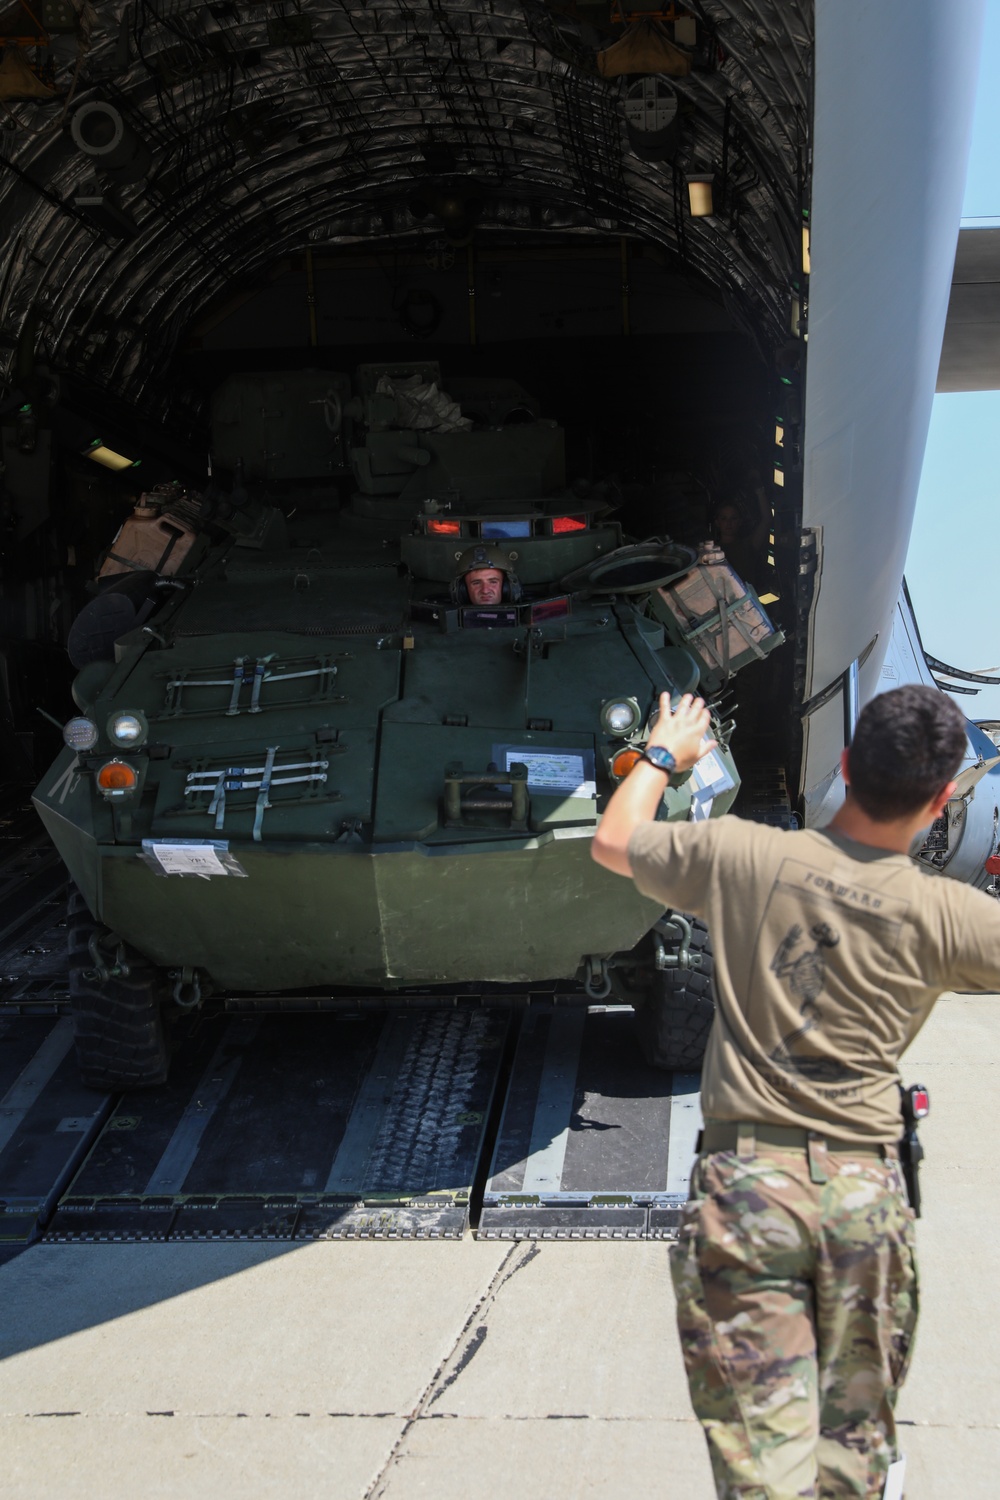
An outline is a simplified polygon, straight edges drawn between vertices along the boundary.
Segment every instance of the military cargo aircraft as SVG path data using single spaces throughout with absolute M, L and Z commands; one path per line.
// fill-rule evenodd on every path
M 159 1082 L 167 1069 L 163 1018 L 197 1009 L 214 986 L 277 994 L 292 987 L 582 979 L 587 993 L 635 1000 L 649 1058 L 693 1066 L 706 1028 L 707 939 L 680 915 L 612 906 L 579 854 L 625 761 L 641 748 L 659 687 L 706 692 L 722 747 L 708 782 L 672 792 L 665 816 L 744 815 L 821 822 L 836 802 L 838 757 L 861 703 L 902 671 L 929 674 L 901 581 L 953 265 L 981 7 L 844 0 L 723 0 L 650 6 L 635 0 L 517 0 L 479 5 L 317 0 L 281 7 L 160 2 L 3 11 L 3 441 L 7 544 L 5 679 L 13 753 L 38 699 L 66 737 L 35 801 L 79 888 L 71 937 L 78 1043 L 85 1073 L 100 1088 Z M 998 852 L 992 745 L 974 729 L 958 799 L 920 856 L 942 873 L 986 883 Z M 477 549 L 508 581 L 493 619 L 460 592 L 462 560 Z M 65 643 L 79 673 L 70 717 Z

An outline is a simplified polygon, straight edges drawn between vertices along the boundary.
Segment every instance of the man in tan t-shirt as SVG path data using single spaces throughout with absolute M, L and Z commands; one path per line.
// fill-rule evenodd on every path
M 912 1220 L 897 1162 L 901 1128 L 898 1061 L 944 990 L 1000 990 L 1000 903 L 966 886 L 931 874 L 911 861 L 907 850 L 951 798 L 966 741 L 964 716 L 943 692 L 909 685 L 882 695 L 866 706 L 843 765 L 847 799 L 828 829 L 788 832 L 726 816 L 712 823 L 656 823 L 669 774 L 688 770 L 708 748 L 709 710 L 687 695 L 673 713 L 666 694 L 642 760 L 614 793 L 594 838 L 593 857 L 666 906 L 704 918 L 714 939 L 716 1014 L 703 1069 L 702 1101 L 706 1124 L 678 1242 L 670 1252 L 681 1338 L 693 1404 L 704 1428 L 720 1497 L 872 1497 L 903 1493 L 892 1409 L 907 1366 L 917 1309 Z

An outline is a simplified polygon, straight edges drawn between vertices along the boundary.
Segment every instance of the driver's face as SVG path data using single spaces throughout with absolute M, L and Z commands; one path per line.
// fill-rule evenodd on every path
M 492 605 L 501 603 L 504 575 L 499 569 L 483 568 L 466 573 L 465 581 L 470 601 L 473 605 Z

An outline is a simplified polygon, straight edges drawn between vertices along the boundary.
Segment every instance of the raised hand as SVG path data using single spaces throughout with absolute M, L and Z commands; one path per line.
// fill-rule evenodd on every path
M 674 756 L 678 772 L 688 770 L 705 754 L 718 743 L 713 739 L 706 740 L 710 723 L 710 713 L 703 700 L 686 693 L 680 700 L 676 709 L 672 711 L 669 692 L 660 694 L 660 714 L 649 736 L 648 746 L 661 746 Z

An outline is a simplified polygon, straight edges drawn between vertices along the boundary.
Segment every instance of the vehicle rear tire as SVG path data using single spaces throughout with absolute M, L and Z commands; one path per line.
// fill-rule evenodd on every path
M 155 1087 L 165 1082 L 169 1067 L 169 1054 L 162 1010 L 164 991 L 163 976 L 132 951 L 125 950 L 130 974 L 101 980 L 94 971 L 90 942 L 97 926 L 79 891 L 72 888 L 66 914 L 70 1003 L 78 1065 L 83 1084 L 106 1093 Z
M 636 1032 L 642 1054 L 647 1063 L 659 1069 L 686 1072 L 700 1071 L 715 1011 L 712 989 L 713 957 L 710 935 L 705 924 L 696 918 L 688 917 L 691 927 L 690 951 L 700 955 L 701 963 L 698 968 L 655 970 L 650 993 L 636 1005 Z

